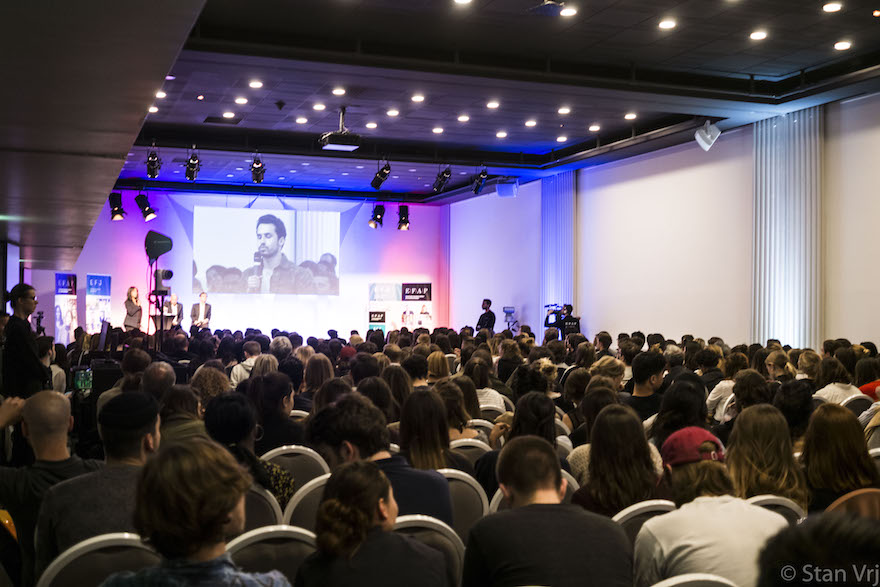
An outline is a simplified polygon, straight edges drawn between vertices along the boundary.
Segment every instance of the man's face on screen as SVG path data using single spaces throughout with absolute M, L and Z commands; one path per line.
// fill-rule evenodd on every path
M 276 229 L 274 224 L 259 224 L 257 227 L 257 239 L 260 253 L 264 256 L 273 257 L 279 252 L 284 243 L 284 238 L 277 237 Z

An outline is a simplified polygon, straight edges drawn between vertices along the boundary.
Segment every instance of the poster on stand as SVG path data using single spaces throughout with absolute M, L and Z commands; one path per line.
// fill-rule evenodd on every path
M 100 333 L 102 321 L 109 321 L 111 314 L 111 277 L 108 275 L 99 275 L 87 274 L 86 301 L 86 332 L 90 334 Z
M 54 325 L 54 341 L 65 346 L 74 341 L 74 330 L 78 327 L 77 312 L 77 275 L 70 273 L 55 273 Z
M 370 284 L 369 315 L 369 328 L 374 329 L 379 329 L 385 332 L 405 327 L 412 331 L 418 328 L 433 330 L 434 326 L 431 283 L 413 283 L 391 284 Z M 381 316 L 382 320 L 374 319 Z

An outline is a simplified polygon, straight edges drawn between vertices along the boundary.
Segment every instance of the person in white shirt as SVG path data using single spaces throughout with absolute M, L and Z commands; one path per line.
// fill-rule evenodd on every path
M 234 389 L 243 381 L 250 378 L 257 357 L 261 355 L 261 348 L 259 342 L 251 340 L 244 343 L 243 348 L 243 352 L 246 360 L 233 367 L 230 376 L 231 387 Z
M 851 384 L 851 377 L 842 363 L 837 358 L 829 357 L 822 360 L 819 366 L 816 381 L 817 392 L 813 395 L 823 399 L 827 402 L 839 404 L 850 397 L 863 394 L 860 389 Z
M 734 488 L 724 463 L 724 451 L 722 442 L 701 427 L 688 427 L 671 434 L 660 449 L 679 509 L 650 519 L 643 525 L 637 537 L 634 552 L 634 586 L 647 587 L 668 578 L 689 573 L 710 573 L 726 578 L 740 587 L 755 587 L 759 575 L 758 556 L 767 540 L 788 526 L 786 519 L 781 515 L 733 496 Z
M 725 378 L 716 385 L 709 394 L 707 400 L 707 408 L 709 413 L 713 415 L 715 421 L 719 422 L 723 422 L 723 408 L 725 404 L 725 400 L 733 393 L 734 381 L 735 375 L 740 371 L 749 368 L 748 359 L 746 355 L 742 353 L 734 352 L 724 358 L 722 370 Z
M 500 393 L 490 387 L 489 382 L 489 376 L 491 367 L 486 361 L 479 357 L 472 357 L 466 364 L 464 368 L 464 376 L 469 377 L 473 381 L 476 388 L 477 395 L 480 406 L 492 406 L 504 411 L 506 410 L 504 402 Z
M 50 369 L 52 377 L 52 389 L 57 392 L 62 393 L 66 392 L 67 380 L 64 370 L 54 363 L 56 355 L 54 347 L 54 338 L 46 336 L 37 337 L 37 343 L 40 360 L 46 367 Z

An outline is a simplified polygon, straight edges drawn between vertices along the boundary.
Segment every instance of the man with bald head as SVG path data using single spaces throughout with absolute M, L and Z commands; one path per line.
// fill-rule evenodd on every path
M 41 391 L 25 401 L 18 398 L 9 398 L 0 405 L 0 429 L 22 421 L 22 433 L 34 451 L 35 461 L 32 465 L 20 468 L 0 467 L 0 507 L 9 511 L 15 525 L 22 554 L 22 571 L 21 584 L 26 586 L 33 585 L 34 541 L 35 526 L 43 496 L 49 488 L 59 482 L 100 468 L 102 463 L 90 460 L 83 460 L 68 451 L 68 434 L 74 425 L 69 400 L 63 395 L 54 391 Z

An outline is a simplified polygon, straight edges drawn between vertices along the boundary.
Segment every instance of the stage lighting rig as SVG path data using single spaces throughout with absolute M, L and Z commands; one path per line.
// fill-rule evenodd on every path
M 378 205 L 374 205 L 371 218 L 368 224 L 371 228 L 375 229 L 383 225 L 383 220 L 385 213 L 385 206 L 381 204 L 376 204 Z
M 139 194 L 135 199 L 137 204 L 141 211 L 143 216 L 144 220 L 148 222 L 156 218 L 157 215 L 154 209 L 149 205 L 148 197 L 144 194 Z
M 437 176 L 433 185 L 433 192 L 441 192 L 449 181 L 451 177 L 451 168 L 447 166 L 447 168 L 439 172 Z
M 409 211 L 407 205 L 400 205 L 398 210 L 399 216 L 398 230 L 408 231 L 410 226 L 409 217 Z
M 186 164 L 185 176 L 187 180 L 194 181 L 197 179 L 200 168 L 200 160 L 198 154 L 193 150 L 190 154 L 189 158 Z M 193 149 L 195 149 L 194 145 Z
M 252 179 L 254 183 L 262 183 L 266 169 L 259 155 L 255 153 L 253 161 L 250 168 L 252 175 Z
M 482 190 L 485 184 L 488 177 L 487 169 L 483 168 L 480 172 L 476 178 L 473 183 L 472 190 L 474 194 L 479 194 Z
M 391 168 L 390 163 L 386 163 L 383 167 L 379 169 L 371 182 L 371 185 L 374 189 L 379 190 L 384 182 L 386 181 L 389 176 L 391 172 Z
M 111 221 L 120 221 L 124 219 L 125 212 L 122 207 L 122 197 L 120 193 L 114 192 L 109 195 L 109 204 L 111 208 Z
M 146 165 L 148 178 L 155 179 L 158 177 L 162 164 L 155 146 L 155 142 L 154 142 L 151 150 L 148 155 Z

